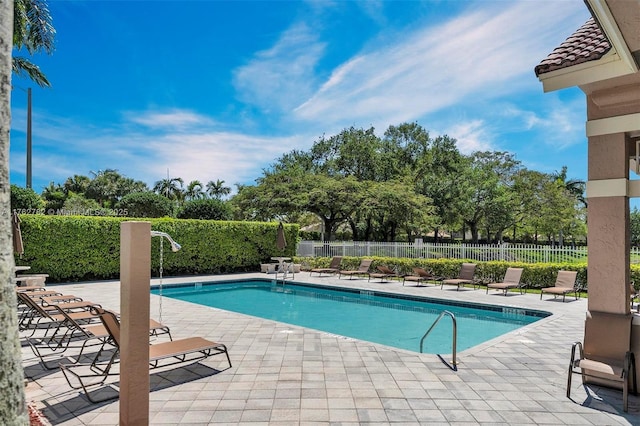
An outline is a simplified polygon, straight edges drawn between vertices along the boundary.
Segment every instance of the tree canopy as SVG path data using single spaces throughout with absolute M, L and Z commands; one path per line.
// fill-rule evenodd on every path
M 319 138 L 308 151 L 294 150 L 281 156 L 256 181 L 256 185 L 242 186 L 231 200 L 237 219 L 292 220 L 312 212 L 317 218 L 329 240 L 342 225 L 348 227 L 354 240 L 377 240 L 382 241 L 409 240 L 442 230 L 457 232 L 464 237 L 468 231 L 472 241 L 502 242 L 505 236 L 516 239 L 542 234 L 550 241 L 563 234 L 578 238 L 584 236 L 584 228 L 574 225 L 582 220 L 580 186 L 566 176 L 566 167 L 560 176 L 529 171 L 510 153 L 490 151 L 463 155 L 457 148 L 455 139 L 445 135 L 433 137 L 417 123 L 405 123 L 390 127 L 379 138 L 373 129 L 348 128 L 333 136 Z M 538 202 L 536 213 L 544 206 L 548 211 L 549 218 L 543 220 L 527 212 Z M 532 198 L 522 197 L 526 189 Z

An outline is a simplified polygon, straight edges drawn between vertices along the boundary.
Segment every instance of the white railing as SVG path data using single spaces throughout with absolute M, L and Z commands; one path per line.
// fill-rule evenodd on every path
M 297 251 L 298 256 L 318 257 L 347 256 L 361 257 L 370 256 L 432 259 L 437 258 L 452 258 L 482 261 L 497 260 L 530 263 L 564 263 L 587 262 L 587 247 L 582 246 L 578 247 L 565 246 L 561 247 L 534 245 L 504 244 L 500 245 L 470 244 L 452 244 L 385 242 L 337 241 L 323 242 L 319 241 L 300 241 Z M 640 255 L 640 250 L 632 248 L 632 264 Z

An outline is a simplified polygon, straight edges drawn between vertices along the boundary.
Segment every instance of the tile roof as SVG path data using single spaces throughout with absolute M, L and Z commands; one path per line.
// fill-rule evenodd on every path
M 594 19 L 591 18 L 550 54 L 535 67 L 536 76 L 549 72 L 569 67 L 586 62 L 600 59 L 610 50 L 612 46 L 604 33 Z

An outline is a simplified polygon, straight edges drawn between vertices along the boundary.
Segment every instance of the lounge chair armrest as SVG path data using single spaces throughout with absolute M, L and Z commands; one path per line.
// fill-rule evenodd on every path
M 576 348 L 580 349 L 579 350 L 579 356 L 578 360 L 583 358 L 583 347 L 582 342 L 578 341 L 572 345 L 570 367 L 573 367 L 575 363 L 576 359 L 575 354 L 576 356 Z

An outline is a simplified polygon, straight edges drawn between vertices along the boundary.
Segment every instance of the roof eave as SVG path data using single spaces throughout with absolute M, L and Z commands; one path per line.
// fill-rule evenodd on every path
M 604 32 L 606 36 L 618 54 L 622 62 L 626 65 L 634 72 L 640 71 L 637 64 L 611 11 L 605 0 L 584 0 L 594 18 Z
M 622 59 L 614 47 L 609 52 L 599 59 L 544 73 L 538 76 L 539 81 L 543 84 L 543 88 L 544 92 L 548 92 L 591 83 L 638 72 L 626 61 Z

